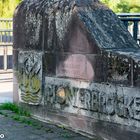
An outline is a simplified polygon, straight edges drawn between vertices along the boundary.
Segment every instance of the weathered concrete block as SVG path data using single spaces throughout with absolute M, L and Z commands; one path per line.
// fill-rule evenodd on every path
M 14 74 L 15 82 L 14 86 L 15 92 L 14 99 L 30 109 L 33 115 L 41 119 L 45 120 L 49 119 L 66 125 L 73 128 L 87 133 L 91 135 L 96 135 L 105 139 L 122 140 L 139 140 L 140 120 L 140 49 L 123 24 L 113 12 L 102 4 L 97 0 L 24 0 L 16 9 L 14 17 Z

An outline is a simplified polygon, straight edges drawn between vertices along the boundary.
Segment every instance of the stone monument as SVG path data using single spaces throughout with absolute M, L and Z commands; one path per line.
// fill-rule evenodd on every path
M 99 137 L 110 140 L 138 140 L 140 136 L 140 53 L 140 49 L 118 17 L 109 9 L 97 0 L 25 0 L 16 8 L 14 16 L 14 47 L 13 51 L 14 55 L 14 101 L 19 103 L 29 109 L 35 117 L 44 121 L 48 119 L 67 126 L 77 131 L 90 135 Z

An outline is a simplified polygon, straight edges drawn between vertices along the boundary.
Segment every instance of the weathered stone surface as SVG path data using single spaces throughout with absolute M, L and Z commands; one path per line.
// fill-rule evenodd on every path
M 17 71 L 18 69 L 18 55 L 19 51 L 15 49 L 13 49 L 13 54 L 14 58 L 13 56 L 13 62 L 14 70 Z
M 56 63 L 57 59 L 56 58 L 57 56 L 56 55 L 58 54 L 54 53 L 56 54 L 52 53 L 45 53 L 43 56 L 43 71 L 45 75 L 50 75 L 48 76 L 56 75 Z
M 68 80 L 60 78 L 56 78 L 46 77 L 46 87 L 45 91 L 46 101 L 46 106 L 48 105 L 47 104 L 51 104 L 52 108 L 61 110 L 63 106 L 65 106 L 64 111 L 77 114 L 84 115 L 91 117 L 97 120 L 102 120 L 127 125 L 131 125 L 139 127 L 140 123 L 139 121 L 140 119 L 140 114 L 139 110 L 140 104 L 140 93 L 139 89 L 130 88 L 122 87 L 111 85 L 93 83 L 91 84 L 87 82 L 82 82 L 74 80 Z M 57 91 L 59 88 L 64 89 L 64 93 L 63 99 L 65 96 L 66 101 L 62 104 L 60 104 L 56 97 L 57 95 Z
M 108 65 L 103 62 L 105 61 L 102 61 L 103 57 L 98 55 L 92 54 L 59 54 L 55 57 L 57 58 L 56 72 L 56 76 L 59 77 L 66 77 L 70 78 L 79 79 L 90 81 L 102 82 L 107 80 L 106 76 L 107 74 L 106 72 L 107 66 Z
M 41 102 L 42 94 L 42 53 L 38 53 L 31 51 L 33 52 L 27 51 L 21 51 L 23 52 L 19 52 L 18 59 L 18 76 L 19 88 L 20 100 L 21 102 L 25 102 L 29 104 L 39 104 Z
M 29 48 L 42 50 L 44 47 L 48 50 L 53 51 L 62 49 L 69 52 L 73 47 L 75 53 L 79 51 L 86 52 L 86 47 L 89 53 L 94 53 L 90 50 L 94 50 L 96 45 L 97 46 L 103 49 L 128 48 L 138 48 L 135 42 L 122 23 L 113 12 L 98 2 L 96 2 L 93 0 L 86 0 L 82 1 L 78 0 L 63 0 L 65 1 L 57 0 L 48 1 L 44 0 L 39 1 L 35 0 L 24 0 L 19 6 L 15 12 L 15 16 L 14 21 L 15 22 L 14 27 L 15 40 L 16 44 L 13 46 L 16 48 L 24 48 L 29 49 Z M 86 36 L 82 35 L 85 34 Z
M 45 120 L 50 119 L 57 122 L 60 122 L 73 128 L 93 135 L 95 134 L 101 136 L 106 139 L 123 140 L 131 140 L 133 135 L 134 140 L 139 140 L 140 118 L 140 49 L 123 24 L 112 11 L 103 5 L 97 0 L 24 0 L 17 8 L 15 12 L 14 19 L 14 66 L 16 83 L 15 86 L 15 95 L 19 94 L 19 101 L 29 108 L 34 115 Z

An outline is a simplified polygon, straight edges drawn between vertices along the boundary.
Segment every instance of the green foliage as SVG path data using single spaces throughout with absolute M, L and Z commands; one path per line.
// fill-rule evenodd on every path
M 114 12 L 119 13 L 130 13 L 128 12 L 132 13 L 136 12 L 139 13 L 140 11 L 140 0 L 99 0 L 104 3 L 114 11 Z
M 16 104 L 12 103 L 5 103 L 0 105 L 0 110 L 8 110 L 12 111 L 17 114 L 27 116 L 29 117 L 30 115 L 30 113 L 24 109 L 22 109 L 24 108 Z
M 136 12 L 140 12 L 140 0 L 99 0 L 104 3 L 109 7 L 115 12 L 117 13 L 126 12 L 132 12 L 130 13 Z M 16 7 L 22 0 L 0 0 L 0 17 L 9 18 L 11 18 L 13 15 L 14 11 Z
M 9 18 L 11 18 L 13 15 L 14 11 L 16 7 L 21 1 L 22 0 L 0 0 L 0 17 Z

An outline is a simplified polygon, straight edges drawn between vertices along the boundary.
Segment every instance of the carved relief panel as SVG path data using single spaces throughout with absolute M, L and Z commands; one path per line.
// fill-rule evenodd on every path
M 19 89 L 19 93 L 20 101 L 25 103 L 37 105 L 41 102 L 42 95 L 41 97 L 42 83 L 42 53 L 35 52 L 31 51 L 21 51 L 20 53 L 19 51 L 18 62 L 18 77 Z

